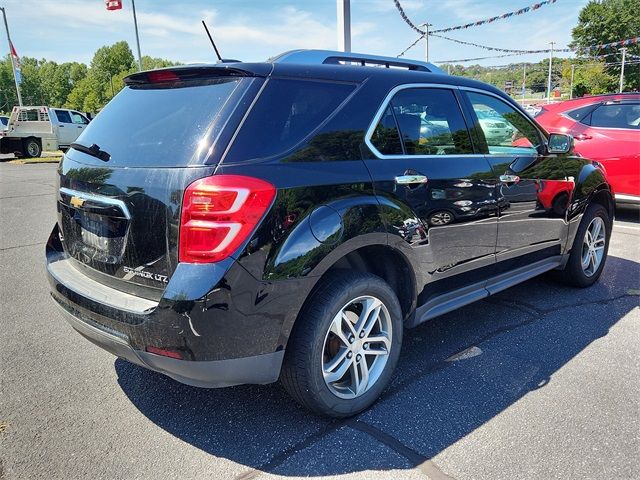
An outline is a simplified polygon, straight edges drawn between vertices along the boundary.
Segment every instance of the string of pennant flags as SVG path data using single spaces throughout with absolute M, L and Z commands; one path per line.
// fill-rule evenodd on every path
M 502 48 L 483 45 L 471 42 L 464 41 L 437 34 L 452 31 L 465 29 L 494 22 L 498 20 L 505 19 L 518 15 L 537 10 L 543 6 L 552 4 L 557 2 L 557 0 L 547 0 L 510 12 L 461 25 L 429 31 L 422 30 L 413 23 L 406 14 L 399 0 L 393 0 L 402 18 L 412 29 L 421 35 L 410 45 L 401 52 L 397 57 L 402 57 L 422 39 L 427 35 L 437 37 L 460 44 L 472 46 L 491 51 L 502 52 L 510 54 L 520 54 L 549 53 L 552 49 L 527 50 Z M 575 49 L 569 48 L 562 48 L 554 49 L 555 52 L 569 52 L 574 51 L 578 53 L 585 54 L 593 50 L 597 51 L 605 49 L 633 45 L 638 43 L 639 37 L 635 36 L 627 39 Z M 478 57 L 473 59 L 465 59 L 465 61 L 484 59 L 486 57 Z M 499 58 L 499 56 L 495 56 L 492 58 Z
M 460 44 L 472 46 L 492 51 L 507 53 L 510 55 L 503 55 L 488 57 L 479 57 L 455 60 L 461 62 L 480 60 L 488 58 L 496 58 L 528 54 L 543 53 L 549 53 L 552 49 L 539 49 L 533 50 L 511 49 L 482 45 L 477 43 L 459 40 L 442 35 L 434 34 L 429 35 Z M 610 48 L 617 48 L 631 45 L 638 44 L 640 37 L 637 36 L 626 39 L 608 43 L 592 45 L 587 47 L 573 49 L 568 47 L 562 48 L 554 48 L 553 52 L 570 52 L 574 51 L 583 54 L 587 54 L 592 51 L 598 51 Z M 398 57 L 404 56 L 407 51 L 418 43 L 422 38 L 421 36 L 410 46 L 398 55 Z
M 498 20 L 506 19 L 515 16 L 524 14 L 538 9 L 546 5 L 554 4 L 558 0 L 547 0 L 517 10 L 474 22 L 469 23 L 462 25 L 435 30 L 434 33 L 443 33 L 456 30 L 460 30 L 492 23 Z
M 461 25 L 435 30 L 432 32 L 437 33 L 442 33 L 457 30 L 466 29 L 472 27 L 479 26 L 494 22 L 498 20 L 504 19 L 523 14 L 537 10 L 543 6 L 553 4 L 557 2 L 557 0 L 547 0 L 522 8 L 518 10 L 506 13 L 485 19 Z M 411 21 L 405 12 L 399 0 L 394 0 L 395 5 L 402 18 L 413 30 L 422 35 L 426 35 L 426 31 L 422 30 Z

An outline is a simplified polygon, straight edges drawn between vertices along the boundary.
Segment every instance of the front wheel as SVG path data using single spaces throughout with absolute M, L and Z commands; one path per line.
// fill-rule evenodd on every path
M 587 209 L 578 228 L 566 267 L 559 275 L 561 281 L 574 286 L 583 287 L 588 287 L 597 281 L 604 268 L 608 252 L 612 223 L 606 208 L 599 204 L 591 204 Z
M 386 282 L 372 274 L 342 270 L 329 274 L 314 291 L 301 312 L 289 339 L 281 376 L 282 384 L 291 396 L 302 405 L 319 414 L 339 418 L 354 415 L 369 407 L 380 395 L 388 383 L 399 358 L 403 330 L 402 313 L 396 295 Z

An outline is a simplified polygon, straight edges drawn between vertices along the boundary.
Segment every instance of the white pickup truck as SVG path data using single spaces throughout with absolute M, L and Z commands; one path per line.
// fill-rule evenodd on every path
M 60 149 L 64 151 L 74 142 L 91 121 L 83 114 L 72 110 L 42 106 L 27 106 L 19 107 L 15 106 L 12 110 L 6 128 L 0 131 L 0 154 L 12 153 L 18 156 L 39 157 L 43 150 L 54 151 Z

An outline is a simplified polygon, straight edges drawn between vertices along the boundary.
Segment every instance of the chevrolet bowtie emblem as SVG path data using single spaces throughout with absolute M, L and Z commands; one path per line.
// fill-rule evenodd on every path
M 83 203 L 84 205 L 85 200 L 79 197 L 73 196 L 72 196 L 70 200 L 70 203 L 73 207 L 78 208 L 82 207 Z

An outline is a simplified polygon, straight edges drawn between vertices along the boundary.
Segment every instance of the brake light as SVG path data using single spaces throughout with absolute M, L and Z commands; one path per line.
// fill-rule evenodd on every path
M 181 215 L 179 246 L 179 261 L 191 263 L 208 263 L 220 261 L 231 255 L 251 234 L 270 206 L 276 193 L 275 187 L 267 182 L 256 178 L 236 175 L 215 175 L 197 180 L 188 186 L 184 194 Z
M 177 74 L 172 71 L 168 70 L 160 70 L 156 71 L 152 71 L 147 73 L 147 77 L 150 83 L 161 83 L 166 82 L 179 81 L 180 79 Z

